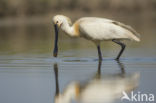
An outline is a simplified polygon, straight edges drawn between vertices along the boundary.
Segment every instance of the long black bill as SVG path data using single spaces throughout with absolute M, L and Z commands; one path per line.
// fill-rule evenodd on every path
M 56 24 L 54 25 L 55 33 L 55 38 L 54 45 L 53 56 L 56 57 L 57 57 L 58 49 L 58 28 Z

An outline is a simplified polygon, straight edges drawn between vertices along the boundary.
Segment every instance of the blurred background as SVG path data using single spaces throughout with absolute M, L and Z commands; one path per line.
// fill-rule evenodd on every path
M 156 83 L 152 81 L 156 76 L 156 10 L 156 0 L 0 0 L 0 85 L 0 103 L 54 103 L 55 89 L 55 75 L 54 69 L 58 70 L 58 79 L 61 93 L 71 82 L 77 81 L 82 83 L 82 87 L 86 87 L 95 77 L 98 77 L 98 72 L 102 74 L 106 81 L 111 81 L 109 86 L 113 91 L 112 84 L 115 87 L 114 83 L 120 85 L 125 82 L 121 83 L 120 79 L 115 79 L 120 76 L 122 79 L 127 78 L 127 74 L 135 74 L 138 72 L 140 75 L 139 85 L 135 92 L 139 94 L 149 93 L 156 94 Z M 103 42 L 101 47 L 103 56 L 103 62 L 99 65 L 97 59 L 97 51 L 95 45 L 90 41 L 80 38 L 71 38 L 66 36 L 61 30 L 59 34 L 59 49 L 58 58 L 53 58 L 52 51 L 53 53 L 54 31 L 52 17 L 57 14 L 62 14 L 71 18 L 72 22 L 82 17 L 89 16 L 102 17 L 115 20 L 131 26 L 141 35 L 141 42 L 134 42 L 128 41 L 126 42 L 127 46 L 121 58 L 121 63 L 117 62 L 113 60 L 117 55 L 120 49 L 119 46 L 112 42 Z M 120 75 L 120 72 L 124 70 L 124 67 L 126 75 Z M 114 103 L 121 103 L 120 99 Z M 128 80 L 128 88 L 131 87 Z M 58 64 L 58 68 L 55 68 L 56 63 Z M 124 101 L 124 103 L 129 103 L 129 101 Z M 137 101 L 133 103 L 139 103 Z
M 62 14 L 70 17 L 73 22 L 77 19 L 81 17 L 88 16 L 92 16 L 103 17 L 119 21 L 132 26 L 138 32 L 141 34 L 141 43 L 133 43 L 129 45 L 135 50 L 135 48 L 139 48 L 138 52 L 135 52 L 134 56 L 140 54 L 140 56 L 145 56 L 144 53 L 139 53 L 142 51 L 148 50 L 148 53 L 146 53 L 146 56 L 155 56 L 156 38 L 155 34 L 156 32 L 156 0 L 0 0 L 0 55 L 9 54 L 17 54 L 30 53 L 39 54 L 44 53 L 48 55 L 46 56 L 51 56 L 53 45 L 53 39 L 54 35 L 53 32 L 52 17 L 57 14 Z M 61 33 L 60 36 L 60 52 L 67 50 L 78 49 L 78 50 L 86 48 L 92 48 L 96 51 L 93 44 L 89 42 L 82 39 L 72 39 Z M 111 43 L 104 43 L 103 48 L 114 48 Z M 111 51 L 105 52 L 104 57 L 111 54 L 115 54 Z M 67 56 L 80 55 L 77 53 L 72 54 L 66 54 Z M 93 53 L 89 54 L 86 55 L 90 55 Z

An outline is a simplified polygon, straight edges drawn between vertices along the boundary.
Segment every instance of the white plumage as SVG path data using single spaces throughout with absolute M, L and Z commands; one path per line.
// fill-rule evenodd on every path
M 119 22 L 108 19 L 95 17 L 85 17 L 81 18 L 74 23 L 72 24 L 71 20 L 67 17 L 62 15 L 56 15 L 55 17 L 54 15 L 53 21 L 55 25 L 55 31 L 57 31 L 57 28 L 61 28 L 66 34 L 72 37 L 82 37 L 86 39 L 91 40 L 97 45 L 99 57 L 99 60 L 102 60 L 102 57 L 100 47 L 100 41 L 107 40 L 111 40 L 116 43 L 120 45 L 122 48 L 116 59 L 118 60 L 119 59 L 121 55 L 124 50 L 125 46 L 126 45 L 119 41 L 122 40 L 133 40 L 139 42 L 140 40 L 140 36 L 134 29 L 129 26 Z M 57 54 L 56 49 L 54 49 L 54 55 L 56 58 Z M 57 48 L 56 46 L 55 44 L 55 48 Z M 55 32 L 56 34 L 58 33 L 56 32 Z
M 85 17 L 87 18 L 83 18 L 79 20 L 78 19 L 79 24 L 80 32 L 84 37 L 86 36 L 91 39 L 96 40 L 103 40 L 120 39 L 128 39 L 138 41 L 140 41 L 138 33 L 136 33 L 131 27 L 128 26 L 115 21 L 114 21 L 107 19 L 91 17 Z M 134 32 L 135 32 L 135 34 L 133 34 Z

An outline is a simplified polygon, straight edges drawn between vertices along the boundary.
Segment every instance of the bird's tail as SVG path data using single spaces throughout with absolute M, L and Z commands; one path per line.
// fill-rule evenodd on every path
M 139 34 L 135 35 L 137 34 L 129 34 L 128 37 L 132 40 L 139 42 L 140 42 L 140 35 Z
M 133 40 L 134 40 L 138 42 L 140 42 L 140 37 L 133 36 Z

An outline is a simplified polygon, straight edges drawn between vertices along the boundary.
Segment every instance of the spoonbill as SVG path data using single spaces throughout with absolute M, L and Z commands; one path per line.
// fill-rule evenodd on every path
M 121 46 L 121 49 L 119 53 L 116 58 L 116 60 L 120 60 L 119 59 L 124 50 L 126 46 L 125 44 L 120 41 L 123 40 L 131 40 L 139 42 L 140 40 L 140 35 L 131 27 L 120 22 L 104 18 L 92 17 L 84 17 L 79 19 L 72 25 L 71 19 L 63 15 L 57 15 L 53 17 L 53 20 L 55 32 L 55 36 L 53 56 L 56 57 L 57 57 L 58 49 L 58 32 L 59 28 L 60 28 L 68 35 L 72 37 L 82 37 L 89 40 L 93 41 L 96 45 L 97 46 L 99 59 L 100 61 L 102 60 L 102 56 L 100 48 L 100 42 L 103 41 L 108 41 L 110 40 L 117 44 Z

